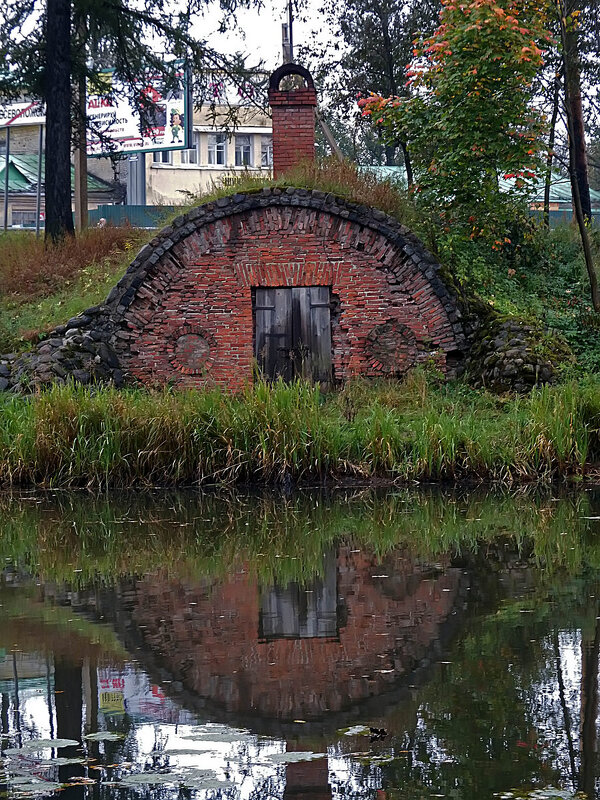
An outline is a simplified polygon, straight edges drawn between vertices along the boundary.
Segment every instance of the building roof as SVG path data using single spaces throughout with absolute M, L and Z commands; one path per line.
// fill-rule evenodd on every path
M 10 154 L 9 159 L 9 194 L 30 194 L 37 191 L 38 154 L 22 154 L 16 155 Z M 110 183 L 88 172 L 87 178 L 88 192 L 109 194 L 114 190 Z M 0 158 L 0 193 L 4 192 L 6 162 L 6 158 L 3 154 Z M 42 191 L 44 187 L 43 179 L 45 164 L 45 159 L 42 155 Z M 71 164 L 71 187 L 74 188 L 74 168 Z
M 554 173 L 550 188 L 550 203 L 557 203 L 572 204 L 571 187 L 570 179 Z M 403 166 L 360 166 L 361 170 L 371 173 L 381 180 L 397 180 L 406 187 L 406 174 Z M 536 188 L 535 194 L 532 200 L 533 203 L 543 203 L 545 185 L 544 180 L 540 180 Z M 591 204 L 594 209 L 600 209 L 600 191 L 590 189 Z M 514 186 L 514 180 L 508 180 L 500 179 L 499 183 L 501 190 L 508 190 Z
M 553 174 L 550 186 L 550 202 L 555 203 L 572 204 L 571 184 L 570 179 L 556 173 Z M 544 203 L 545 180 L 540 179 L 536 186 L 535 194 L 531 202 L 538 203 Z M 590 189 L 590 196 L 592 207 L 596 209 L 600 209 L 600 192 L 596 190 Z M 513 187 L 514 180 L 505 180 L 501 179 L 499 182 L 501 189 L 508 189 Z

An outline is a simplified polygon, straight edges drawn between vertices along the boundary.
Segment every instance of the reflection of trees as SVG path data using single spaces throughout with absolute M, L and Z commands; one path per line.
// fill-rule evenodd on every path
M 252 790 L 248 794 L 248 800 L 278 800 L 282 797 L 284 786 L 283 776 L 269 776 L 257 782 Z
M 595 625 L 590 634 L 586 632 L 582 637 L 581 650 L 581 703 L 580 726 L 580 763 L 579 788 L 590 798 L 595 797 L 597 735 L 598 689 L 598 677 L 600 638 L 600 628 L 599 619 L 597 614 Z
M 553 630 L 552 641 L 555 659 L 557 682 L 566 738 L 573 788 L 576 784 L 576 758 L 572 732 L 571 716 L 569 711 L 566 693 L 561 660 L 560 645 L 558 630 Z
M 54 664 L 55 705 L 57 738 L 72 739 L 80 743 L 83 727 L 83 698 L 82 665 L 81 661 L 67 661 L 61 658 L 56 658 Z M 85 772 L 83 765 L 73 764 L 59 766 L 58 770 L 59 782 L 68 784 L 75 778 L 84 776 Z M 86 792 L 84 785 L 77 786 L 69 785 L 62 790 L 61 797 L 65 800 L 83 800 Z M 60 758 L 75 758 L 81 755 L 78 745 L 70 747 L 61 748 L 57 751 Z
M 600 634 L 599 611 L 588 605 L 590 595 L 600 597 L 600 587 L 587 581 L 558 584 L 557 589 L 505 603 L 495 614 L 471 624 L 468 634 L 452 649 L 451 664 L 441 666 L 436 678 L 423 690 L 415 728 L 393 743 L 396 749 L 410 750 L 382 767 L 390 798 L 415 798 L 423 792 L 448 793 L 458 786 L 462 797 L 485 797 L 513 787 L 529 788 L 546 784 L 583 791 L 591 798 L 595 797 Z

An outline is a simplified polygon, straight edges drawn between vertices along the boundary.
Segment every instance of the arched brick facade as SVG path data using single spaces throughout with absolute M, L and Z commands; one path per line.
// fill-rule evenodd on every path
M 330 286 L 333 378 L 339 382 L 354 376 L 400 375 L 416 363 L 433 358 L 442 369 L 451 372 L 467 345 L 455 296 L 439 277 L 439 266 L 407 229 L 381 212 L 316 191 L 277 188 L 223 198 L 190 211 L 160 233 L 138 256 L 108 299 L 117 331 L 111 341 L 123 368 L 142 383 L 163 383 L 171 381 L 184 386 L 218 385 L 237 388 L 252 377 L 254 360 L 253 293 L 257 287 Z
M 269 367 L 261 341 L 277 342 L 271 348 L 282 361 L 271 374 L 287 377 L 300 374 L 329 384 L 357 377 L 399 376 L 416 363 L 432 360 L 449 376 L 455 376 L 469 348 L 457 294 L 441 280 L 439 265 L 409 230 L 379 210 L 347 202 L 324 192 L 289 187 L 264 189 L 231 196 L 200 206 L 177 218 L 142 249 L 103 304 L 88 309 L 52 330 L 33 352 L 0 358 L 0 391 L 64 381 L 157 384 L 169 383 L 184 387 L 219 386 L 235 390 L 252 379 L 257 358 Z M 302 334 L 289 345 L 263 320 L 278 318 L 269 301 L 291 295 L 292 329 Z M 293 315 L 300 306 L 300 326 Z

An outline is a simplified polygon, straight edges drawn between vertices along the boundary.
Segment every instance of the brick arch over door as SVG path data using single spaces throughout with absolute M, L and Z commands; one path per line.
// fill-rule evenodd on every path
M 322 192 L 288 188 L 234 195 L 194 209 L 161 232 L 138 256 L 108 299 L 120 329 L 114 344 L 122 364 L 132 376 L 144 383 L 174 383 L 191 386 L 215 384 L 237 389 L 253 375 L 256 289 L 262 287 L 328 287 L 331 307 L 331 339 L 333 378 L 342 381 L 356 375 L 366 376 L 399 375 L 412 365 L 432 358 L 450 374 L 466 349 L 466 341 L 456 297 L 439 276 L 439 266 L 410 231 L 380 211 L 348 203 Z

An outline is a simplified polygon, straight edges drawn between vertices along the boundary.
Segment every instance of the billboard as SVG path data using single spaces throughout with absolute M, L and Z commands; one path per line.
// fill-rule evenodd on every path
M 101 94 L 87 94 L 87 156 L 99 156 L 114 152 L 150 152 L 162 150 L 183 149 L 187 147 L 186 132 L 191 122 L 189 115 L 192 111 L 185 71 L 181 68 L 175 75 L 179 86 L 164 93 L 161 87 L 161 76 L 149 73 L 139 84 L 138 100 L 131 101 L 131 90 L 110 71 L 100 73 L 100 83 L 104 88 Z
M 40 100 L 15 103 L 5 104 L 0 104 L 0 128 L 30 125 L 45 125 L 45 106 Z

